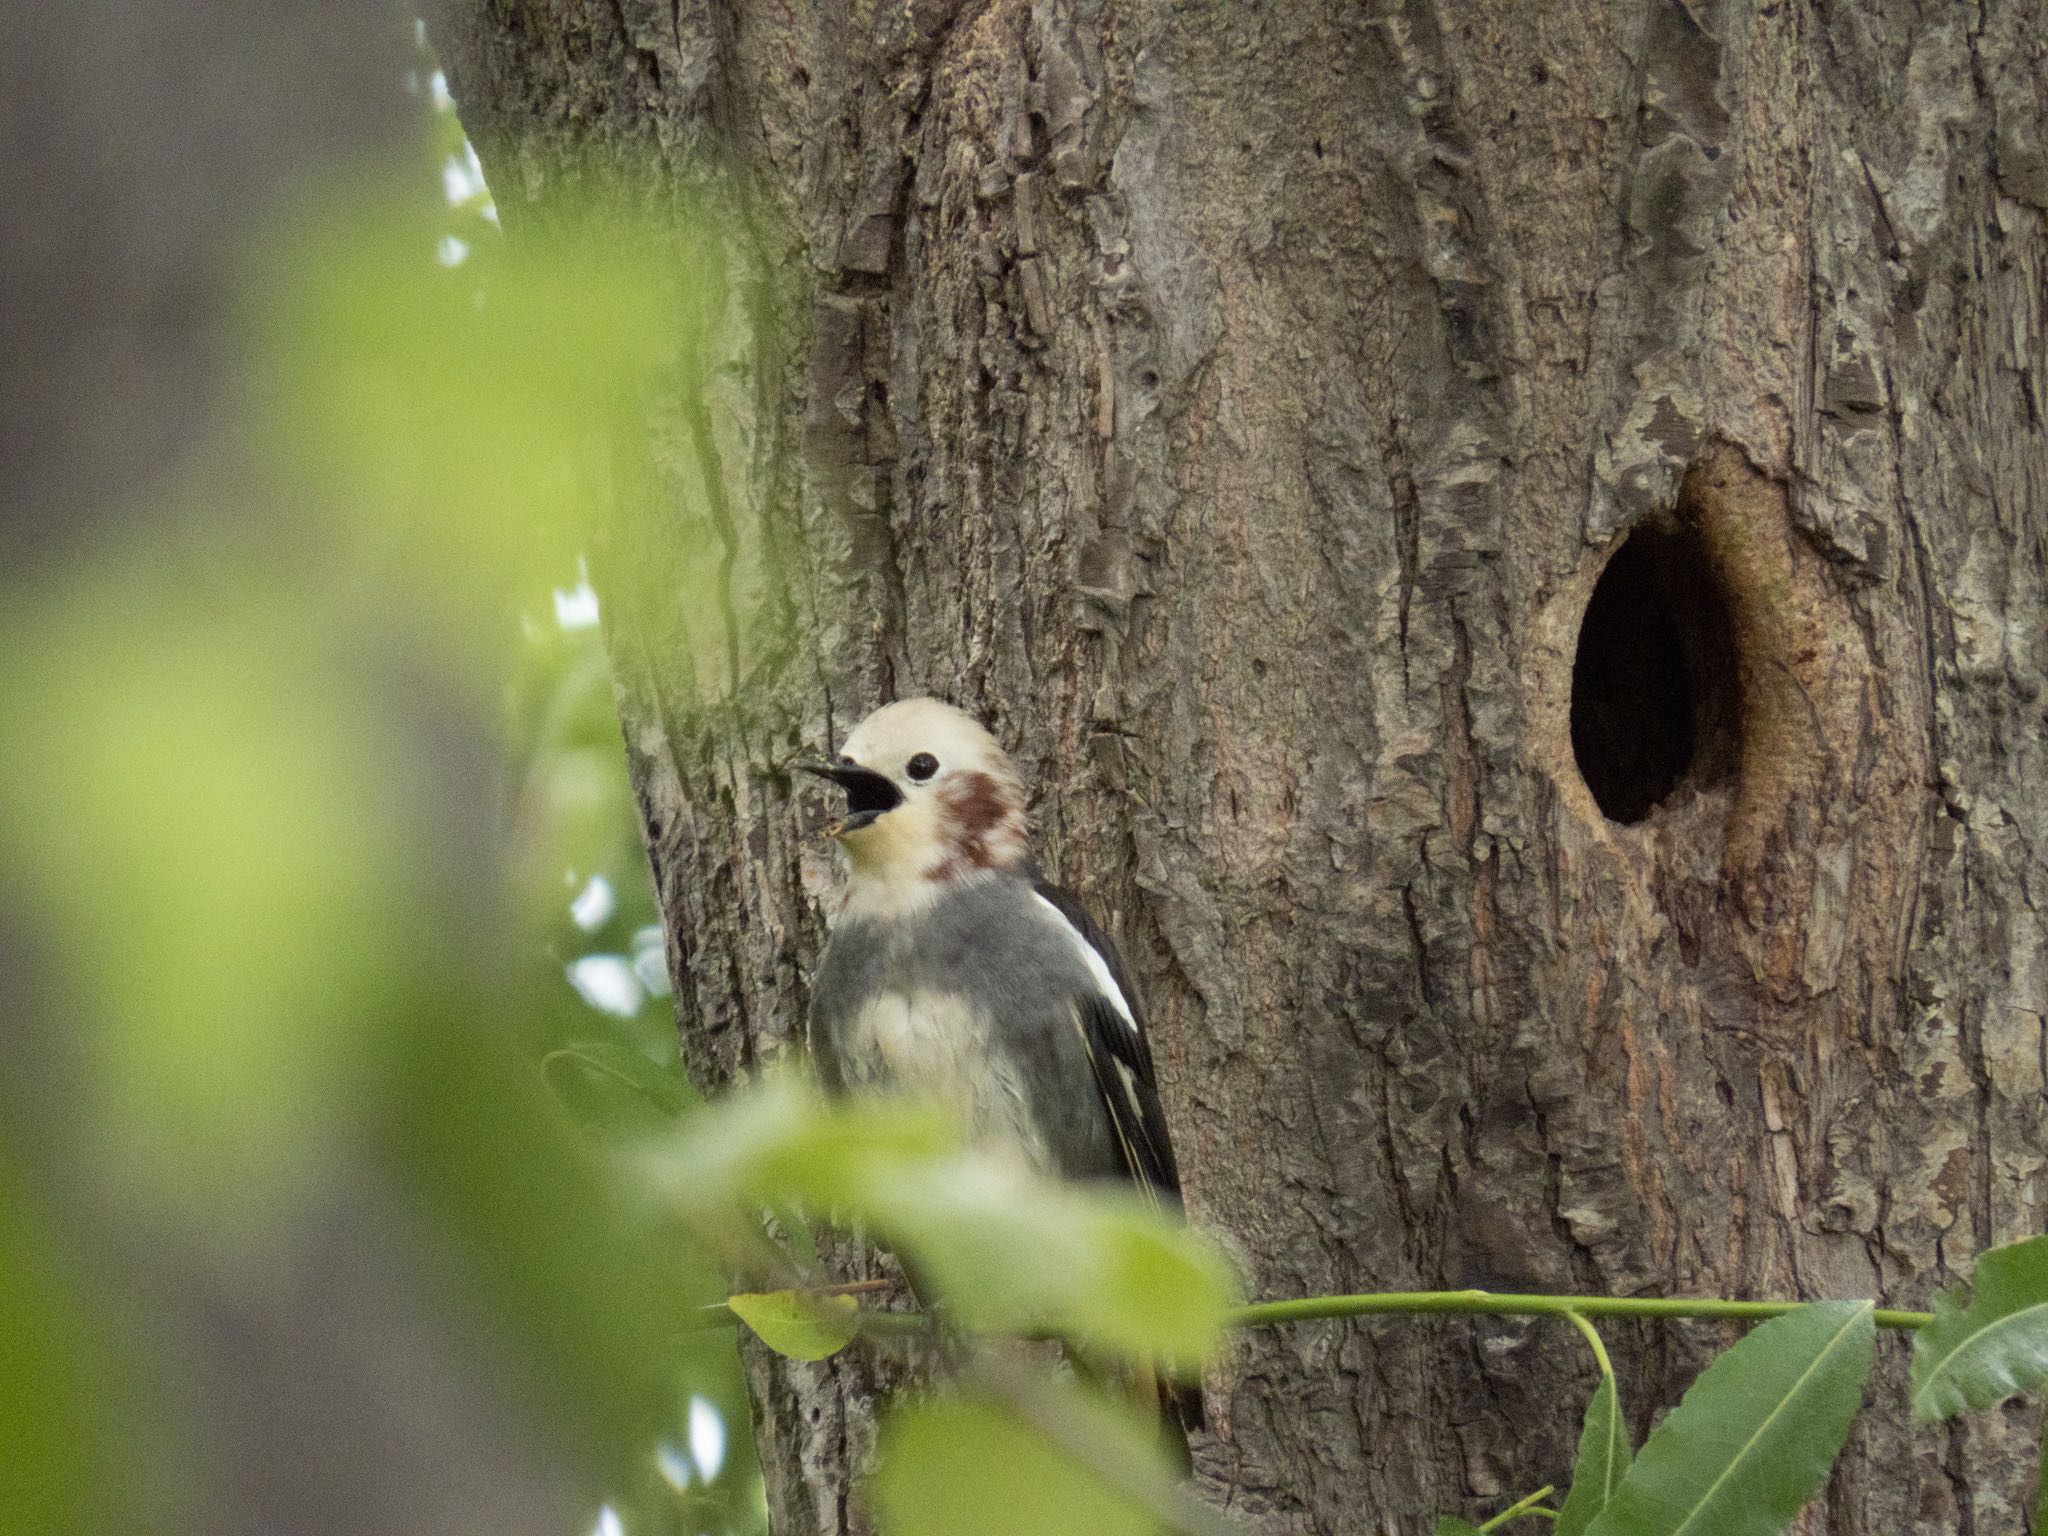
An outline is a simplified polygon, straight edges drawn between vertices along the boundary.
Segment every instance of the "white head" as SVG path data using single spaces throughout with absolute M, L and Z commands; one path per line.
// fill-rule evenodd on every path
M 848 816 L 832 831 L 846 851 L 849 867 L 848 910 L 912 906 L 937 894 L 950 883 L 1021 864 L 1026 854 L 1024 794 L 1014 768 L 993 738 L 970 715 L 936 699 L 918 698 L 887 705 L 868 716 L 847 738 L 837 759 L 809 770 L 836 781 L 847 792 Z

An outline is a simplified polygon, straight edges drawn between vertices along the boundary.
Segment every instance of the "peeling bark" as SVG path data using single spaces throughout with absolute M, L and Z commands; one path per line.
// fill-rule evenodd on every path
M 659 433 L 647 507 L 603 563 L 622 713 L 665 914 L 686 1056 L 708 1084 L 726 1084 L 791 1048 L 821 937 L 784 762 L 889 697 L 932 690 L 980 712 L 1030 772 L 1047 863 L 1109 917 L 1147 991 L 1193 1219 L 1231 1248 L 1261 1297 L 1393 1287 L 1876 1297 L 1916 1307 L 1983 1248 L 2042 1228 L 2048 999 L 2048 429 L 2048 31 L 2034 9 L 1654 1 L 1519 8 L 1000 0 L 826 7 L 452 6 L 435 35 L 508 217 L 603 150 L 644 152 L 643 188 L 699 185 L 756 244 L 742 345 L 702 413 Z M 1198 1485 L 1259 1532 L 1410 1531 L 1565 1477 L 1590 1368 L 1570 1333 L 1534 1322 L 1318 1325 L 1244 1336 L 1213 1375 Z M 1573 753 L 1572 682 L 1587 601 L 1617 548 L 1662 535 L 1665 579 L 1714 593 L 1727 644 L 1672 622 L 1693 744 L 1670 791 L 1628 825 L 1604 816 Z M 1884 1349 L 1868 1413 L 1807 1530 L 2018 1530 L 2034 1426 L 1992 1414 L 1945 1435 L 1906 1422 L 1903 1349 Z M 857 1488 L 880 1387 L 861 1362 L 750 1362 L 777 1531 L 867 1531 Z M 1613 1340 L 1638 1435 L 1723 1338 L 1669 1326 Z M 688 566 L 694 530 L 721 508 L 716 578 Z

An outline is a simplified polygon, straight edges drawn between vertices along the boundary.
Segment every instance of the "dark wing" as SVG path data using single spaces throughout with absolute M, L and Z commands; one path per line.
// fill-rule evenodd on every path
M 1179 1177 L 1155 1082 L 1153 1064 L 1136 991 L 1114 943 L 1071 895 L 1034 876 L 1033 891 L 1051 905 L 1100 960 L 1124 1004 L 1123 1010 L 1099 991 L 1077 1002 L 1077 1018 L 1097 1087 L 1112 1124 L 1128 1175 L 1145 1193 L 1180 1199 Z M 1153 1365 L 1138 1370 L 1139 1395 L 1159 1414 L 1167 1443 L 1184 1471 L 1190 1467 L 1188 1435 L 1207 1424 L 1203 1394 L 1199 1381 L 1162 1381 Z
M 1153 1064 L 1134 987 L 1113 943 L 1072 896 L 1043 880 L 1035 880 L 1033 891 L 1055 909 L 1079 938 L 1099 958 L 1123 1005 L 1099 990 L 1076 1000 L 1077 1020 L 1094 1079 L 1115 1134 L 1127 1174 L 1143 1189 L 1180 1199 L 1179 1176 L 1157 1091 Z

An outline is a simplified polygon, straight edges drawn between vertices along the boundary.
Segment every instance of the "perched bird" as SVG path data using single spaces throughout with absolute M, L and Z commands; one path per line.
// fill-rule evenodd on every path
M 1002 749 L 972 716 L 933 698 L 887 704 L 862 721 L 830 762 L 804 766 L 845 790 L 847 814 L 831 831 L 846 852 L 847 882 L 814 983 L 808 1020 L 811 1054 L 828 1091 L 888 1089 L 929 1096 L 960 1108 L 978 1142 L 1019 1150 L 1035 1168 L 1070 1179 L 1126 1179 L 1155 1199 L 1179 1203 L 1179 1180 L 1136 994 L 1114 945 L 1073 898 L 1042 879 L 1029 858 L 1023 787 Z M 1185 1456 L 1185 1432 L 1200 1421 L 1200 1393 L 1185 1388 L 1157 1400 Z

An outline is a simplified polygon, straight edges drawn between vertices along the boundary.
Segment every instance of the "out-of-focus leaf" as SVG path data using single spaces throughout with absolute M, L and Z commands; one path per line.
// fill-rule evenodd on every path
M 665 1151 L 648 1156 L 645 1167 L 656 1185 L 685 1210 L 723 1219 L 728 1208 L 796 1198 L 820 1210 L 855 1211 L 876 1188 L 888 1186 L 903 1170 L 953 1152 L 962 1140 L 959 1127 L 931 1110 L 870 1100 L 826 1104 L 798 1081 L 776 1078 L 717 1104 L 691 1121 Z
M 732 1203 L 796 1199 L 814 1210 L 857 1219 L 931 1278 L 952 1315 L 969 1328 L 995 1332 L 1044 1327 L 1086 1343 L 1148 1356 L 1195 1362 L 1212 1348 L 1231 1296 L 1227 1270 L 1216 1252 L 1190 1231 L 1125 1192 L 1081 1188 L 1031 1174 L 1013 1161 L 959 1150 L 959 1129 L 926 1108 L 870 1100 L 826 1104 L 792 1084 L 778 1084 L 719 1107 L 693 1124 L 657 1174 L 684 1207 L 710 1213 Z
M 564 909 L 575 891 L 564 889 L 564 873 L 571 869 L 591 870 L 595 854 L 609 853 L 621 827 L 634 825 L 630 789 L 624 778 L 620 749 L 615 741 L 608 750 L 577 748 L 546 755 L 534 765 L 521 787 L 518 803 L 521 843 L 512 850 L 521 876 L 538 901 Z
M 135 1480 L 124 1475 L 137 1449 L 116 1426 L 133 1421 L 121 1402 L 143 1361 L 117 1361 L 108 1334 L 114 1320 L 93 1303 L 81 1265 L 71 1261 L 61 1234 L 28 1200 L 16 1169 L 0 1148 L 0 1362 L 0 1513 L 0 1529 L 12 1532 L 130 1529 L 120 1505 L 135 1492 Z
M 768 1201 L 768 1208 L 776 1224 L 800 1266 L 808 1271 L 814 1271 L 820 1261 L 817 1240 L 810 1221 L 792 1204 L 786 1200 Z
M 1631 1456 L 1626 1423 L 1620 1411 L 1613 1377 L 1603 1377 L 1587 1407 L 1569 1491 L 1554 1527 L 1555 1536 L 1580 1536 L 1612 1497 L 1629 1467 Z
M 999 1332 L 1038 1324 L 1075 1339 L 1136 1354 L 1197 1361 L 1212 1348 L 1231 1298 L 1227 1269 L 1212 1249 L 1183 1226 L 1120 1190 L 1085 1189 L 1030 1176 L 1012 1163 L 969 1155 L 926 1164 L 869 1191 L 862 1211 L 891 1242 L 908 1249 L 920 1270 L 931 1274 L 950 1311 L 969 1327 Z
M 1934 1320 L 1914 1336 L 1911 1377 L 1913 1413 L 1921 1420 L 1943 1419 L 1967 1408 L 1982 1409 L 2040 1382 L 2048 1372 L 2048 1235 L 1992 1249 L 1980 1255 L 1973 1268 L 1966 1305 L 1961 1287 L 1944 1290 L 1933 1299 Z
M 238 1300 L 270 1295 L 268 1260 L 335 1209 L 372 1211 L 406 1249 L 393 1274 L 450 1304 L 478 1357 L 449 1361 L 403 1337 L 368 1339 L 350 1386 L 388 1392 L 391 1423 L 419 1423 L 478 1358 L 532 1416 L 516 1454 L 562 1455 L 641 1477 L 658 1431 L 675 1431 L 679 1384 L 737 1400 L 730 1338 L 692 1331 L 684 1320 L 724 1286 L 667 1219 L 577 1137 L 530 1067 L 574 1002 L 554 956 L 546 990 L 515 998 L 473 985 L 476 973 L 506 970 L 498 891 L 477 851 L 491 843 L 489 732 L 520 599 L 572 570 L 607 486 L 613 433 L 642 433 L 649 376 L 677 389 L 707 368 L 724 293 L 717 256 L 685 230 L 658 246 L 615 225 L 590 244 L 496 246 L 453 274 L 432 267 L 433 227 L 355 208 L 248 284 L 261 349 L 222 405 L 263 404 L 267 419 L 232 419 L 179 476 L 206 499 L 127 520 L 132 545 L 77 581 L 0 572 L 0 847 L 10 919 L 25 918 L 38 951 L 34 1001 L 78 1042 L 81 1113 L 61 1112 L 67 1179 L 107 1236 L 106 1295 L 82 1288 L 57 1235 L 22 1210 L 0 1165 L 0 1531 L 136 1530 L 130 1509 L 215 1454 L 159 1456 L 175 1415 L 140 1411 L 158 1362 L 119 1335 L 138 1298 L 119 1289 L 124 1262 L 225 1262 L 175 1302 L 223 1291 L 195 1334 L 236 1323 L 185 1383 L 251 1368 L 266 1393 L 208 1392 L 198 1432 L 297 1386 L 298 1350 L 250 1336 Z M 541 705 L 545 754 L 573 760 L 534 791 L 576 836 L 575 868 L 637 876 L 620 921 L 652 919 L 596 644 L 585 643 L 581 668 Z M 329 1447 L 291 1475 L 329 1484 L 352 1464 Z M 582 1058 L 580 1085 L 625 1075 Z M 697 571 L 679 550 L 678 599 Z M 208 1253 L 223 1231 L 251 1246 Z
M 785 1290 L 767 1293 L 739 1293 L 728 1297 L 727 1304 L 733 1313 L 771 1349 L 787 1357 L 810 1361 L 821 1360 L 841 1350 L 859 1333 L 858 1304 L 854 1297 Z
M 526 700 L 522 733 L 528 753 L 525 771 L 565 753 L 594 750 L 616 757 L 621 751 L 620 729 L 609 661 L 598 632 L 594 629 L 571 635 L 557 634 L 553 642 L 561 657 L 551 676 L 533 680 L 539 694 Z M 625 779 L 622 766 L 611 777 Z
M 1116 1202 L 1097 1216 L 1104 1225 L 1100 1240 L 1100 1286 L 1081 1286 L 1077 1300 L 1063 1310 L 1063 1325 L 1081 1336 L 1123 1346 L 1132 1352 L 1155 1352 L 1173 1361 L 1194 1362 L 1206 1357 L 1214 1347 L 1227 1309 L 1236 1302 L 1235 1288 L 1222 1255 L 1197 1233 L 1149 1208 Z
M 694 390 L 716 362 L 714 340 L 726 300 L 725 262 L 712 221 L 681 219 L 633 228 L 613 218 L 562 216 L 516 240 L 481 242 L 461 267 L 441 270 L 422 258 L 435 238 L 426 224 L 356 207 L 339 214 L 281 257 L 255 314 L 258 339 L 277 369 L 272 437 L 308 477 L 334 485 L 354 519 L 338 524 L 344 561 L 444 618 L 448 659 L 495 666 L 511 611 L 507 598 L 547 572 L 571 569 L 609 492 L 613 443 L 644 429 L 655 384 Z M 712 563 L 681 560 L 679 574 Z
M 890 1536 L 1046 1536 L 1050 1533 L 1086 1533 L 1090 1536 L 1148 1536 L 1161 1528 L 1155 1516 L 1109 1488 L 1022 1423 L 991 1404 L 976 1399 L 941 1399 L 895 1409 L 884 1422 L 874 1492 L 882 1529 Z M 1116 1453 L 1127 1457 L 1157 1456 L 1135 1431 Z
M 1478 1527 L 1458 1517 L 1444 1516 L 1437 1519 L 1434 1528 L 1434 1536 L 1480 1536 L 1480 1531 Z
M 596 1134 L 611 1135 L 653 1132 L 674 1124 L 697 1099 L 679 1069 L 664 1068 L 631 1047 L 613 1041 L 579 1040 L 553 1050 L 541 1061 L 551 1087 L 580 1126 Z
M 298 614 L 247 589 L 208 591 L 202 571 L 162 560 L 40 594 L 37 609 L 0 615 L 10 657 L 0 676 L 0 847 L 68 950 L 58 960 L 83 1020 L 98 1145 L 132 1191 L 218 1231 L 253 1227 L 323 1161 L 380 1048 L 374 1021 L 393 1003 L 394 961 L 418 888 L 402 854 L 408 830 L 389 785 L 404 774 L 364 697 L 298 627 Z
M 388 1101 L 388 1149 L 447 1266 L 451 1300 L 469 1302 L 480 1327 L 525 1368 L 513 1379 L 553 1414 L 548 1422 L 585 1436 L 577 1451 L 617 1472 L 636 1465 L 674 1415 L 675 1383 L 723 1341 L 684 1324 L 691 1307 L 722 1299 L 723 1287 L 703 1257 L 577 1136 L 541 1085 L 476 1025 L 488 1012 L 479 998 L 422 999 L 405 1068 Z
M 1822 1484 L 1844 1441 L 1872 1360 L 1875 1329 L 1871 1302 L 1816 1303 L 1762 1325 L 1713 1362 L 1648 1440 L 1613 1496 L 1588 1528 L 1588 1536 L 1775 1536 Z

